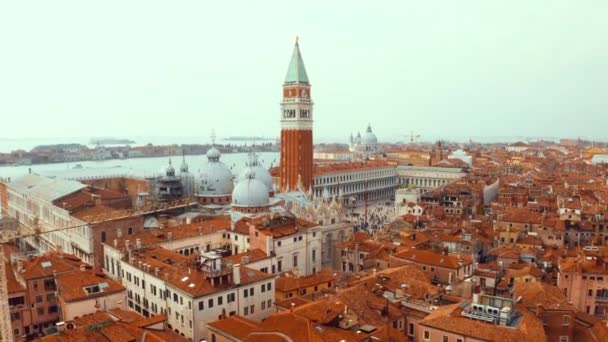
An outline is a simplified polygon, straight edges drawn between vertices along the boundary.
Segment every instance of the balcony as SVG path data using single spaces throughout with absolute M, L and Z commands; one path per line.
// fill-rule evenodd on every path
M 596 296 L 595 300 L 598 302 L 607 303 L 608 303 L 608 296 L 603 295 L 601 296 Z

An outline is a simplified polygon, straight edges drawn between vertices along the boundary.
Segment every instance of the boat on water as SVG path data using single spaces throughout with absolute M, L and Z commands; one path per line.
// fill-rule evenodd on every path
M 83 165 L 81 164 L 77 164 L 73 166 L 72 169 L 83 169 Z

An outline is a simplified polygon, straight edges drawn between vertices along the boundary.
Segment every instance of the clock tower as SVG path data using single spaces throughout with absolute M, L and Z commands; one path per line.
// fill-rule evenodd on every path
M 313 155 L 312 128 L 313 124 L 312 115 L 313 103 L 311 97 L 311 88 L 299 47 L 299 42 L 297 37 L 283 86 L 283 96 L 281 104 L 281 124 L 280 185 L 281 191 L 295 190 L 301 182 L 301 190 L 307 192 L 312 185 Z

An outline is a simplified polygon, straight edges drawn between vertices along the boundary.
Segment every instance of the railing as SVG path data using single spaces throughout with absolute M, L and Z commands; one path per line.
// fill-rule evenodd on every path
M 499 317 L 495 315 L 482 312 L 473 310 L 467 308 L 461 312 L 463 316 L 471 318 L 485 321 L 490 322 L 494 322 L 494 323 L 498 322 L 499 318 Z
M 432 312 L 431 305 L 425 302 L 411 299 L 409 298 L 405 298 L 401 299 L 401 301 L 402 306 L 417 310 L 428 313 Z

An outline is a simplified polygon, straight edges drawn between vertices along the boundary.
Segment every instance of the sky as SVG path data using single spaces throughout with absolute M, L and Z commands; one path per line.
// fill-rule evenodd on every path
M 213 129 L 219 137 L 242 135 L 279 137 L 281 88 L 296 36 L 300 36 L 300 46 L 312 88 L 315 141 L 331 139 L 346 142 L 351 132 L 363 131 L 370 122 L 380 141 L 402 140 L 411 130 L 425 138 L 526 136 L 531 137 L 580 137 L 605 140 L 608 123 L 608 20 L 608 0 L 421 1 L 201 1 L 77 0 L 29 1 L 0 1 L 0 124 L 3 138 L 169 136 L 208 137 Z

